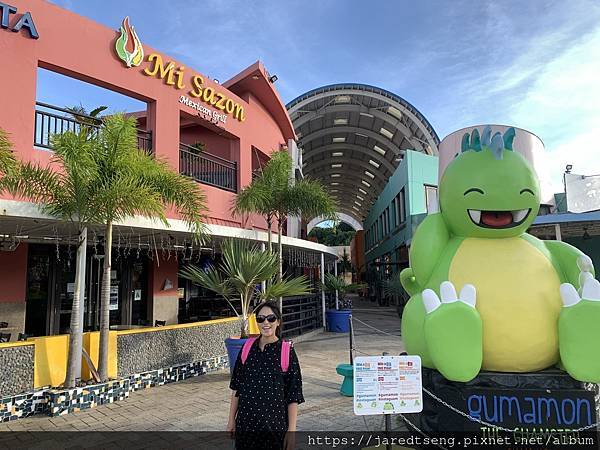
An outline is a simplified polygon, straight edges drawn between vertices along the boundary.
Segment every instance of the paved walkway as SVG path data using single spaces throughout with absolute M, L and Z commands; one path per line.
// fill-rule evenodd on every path
M 59 417 L 36 416 L 7 423 L 0 424 L 0 431 L 211 431 L 224 430 L 228 415 L 230 396 L 228 371 L 220 371 L 180 382 L 131 393 L 130 399 Z M 382 417 L 354 416 L 352 406 L 352 399 L 339 395 L 341 379 L 335 372 L 337 364 L 349 361 L 349 334 L 320 333 L 294 345 L 302 367 L 305 403 L 299 406 L 298 429 L 306 431 L 329 430 L 343 431 L 356 430 L 383 430 Z M 380 355 L 383 351 L 398 355 L 403 349 L 399 334 L 400 323 L 395 309 L 379 307 L 367 302 L 355 301 L 354 317 L 389 334 L 380 333 L 359 322 L 355 322 L 356 347 L 362 354 Z M 399 427 L 397 421 L 393 420 L 393 428 Z

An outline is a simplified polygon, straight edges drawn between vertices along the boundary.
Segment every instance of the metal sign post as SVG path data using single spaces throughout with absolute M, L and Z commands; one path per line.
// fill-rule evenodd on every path
M 350 356 L 350 364 L 353 365 L 353 345 L 354 347 L 353 338 L 353 329 L 352 314 L 350 313 L 348 317 L 349 323 L 349 330 Z

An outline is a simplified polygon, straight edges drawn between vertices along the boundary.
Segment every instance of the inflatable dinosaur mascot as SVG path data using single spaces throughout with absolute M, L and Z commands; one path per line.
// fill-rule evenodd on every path
M 416 230 L 410 250 L 410 266 L 400 273 L 401 282 L 411 297 L 405 308 L 402 320 L 402 332 L 407 351 L 421 356 L 423 366 L 438 370 L 448 380 L 464 382 L 472 380 L 482 370 L 505 372 L 528 372 L 542 370 L 558 364 L 577 380 L 600 383 L 600 283 L 596 280 L 591 259 L 574 247 L 559 241 L 540 240 L 526 232 L 539 211 L 540 187 L 534 169 L 523 156 L 513 150 L 514 128 L 492 135 L 489 126 L 480 135 L 477 129 L 463 136 L 461 150 L 445 170 L 439 186 L 440 212 L 428 215 Z

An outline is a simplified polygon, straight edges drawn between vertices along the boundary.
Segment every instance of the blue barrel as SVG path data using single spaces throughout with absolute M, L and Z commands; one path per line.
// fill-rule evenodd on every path
M 229 361 L 230 370 L 230 374 L 234 374 L 233 373 L 234 366 L 237 360 L 238 355 L 241 351 L 244 344 L 248 339 L 246 338 L 243 339 L 239 338 L 225 338 L 225 343 L 228 355 Z
M 349 332 L 349 315 L 351 314 L 351 310 L 338 310 L 332 309 L 326 311 L 327 331 L 334 332 L 338 332 L 342 333 Z

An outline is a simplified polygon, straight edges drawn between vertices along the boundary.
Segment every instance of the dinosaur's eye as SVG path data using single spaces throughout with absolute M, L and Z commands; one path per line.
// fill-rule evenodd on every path
M 478 188 L 470 188 L 465 191 L 463 195 L 466 196 L 468 194 L 472 192 L 476 192 L 482 194 L 484 194 L 484 191 Z
M 520 194 L 529 193 L 534 196 L 535 196 L 534 192 L 530 189 L 529 188 L 525 188 L 520 191 Z

